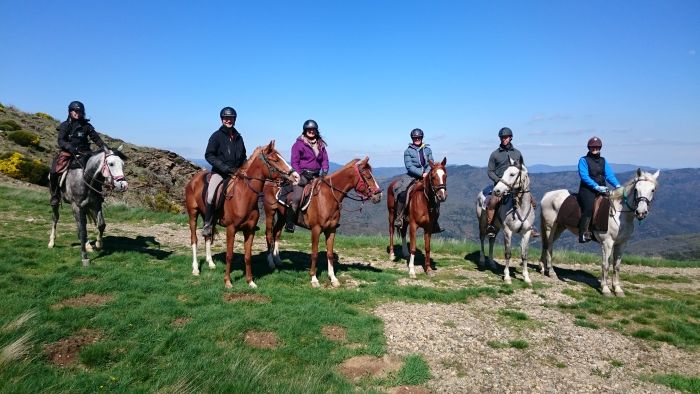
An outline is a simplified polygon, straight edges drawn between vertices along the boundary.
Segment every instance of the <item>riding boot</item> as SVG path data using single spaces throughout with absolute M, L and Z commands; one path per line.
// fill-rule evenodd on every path
M 51 195 L 50 204 L 52 206 L 59 206 L 61 198 L 60 191 L 60 187 L 59 183 L 61 174 L 57 173 L 51 172 L 49 178 L 49 186 Z
M 579 233 L 579 243 L 586 243 L 592 240 L 592 235 L 589 229 L 591 218 L 582 216 L 579 221 L 578 227 Z
M 394 225 L 395 227 L 402 228 L 404 220 L 404 203 L 399 201 L 397 201 L 394 208 L 394 216 L 395 214 L 394 221 Z
M 495 214 L 495 210 L 493 209 L 488 209 L 488 207 L 486 211 L 487 213 L 487 226 L 486 231 L 487 235 L 491 238 L 494 238 L 496 235 L 496 231 L 497 231 L 493 223 L 494 218 Z
M 286 209 L 285 214 L 286 223 L 285 226 L 285 231 L 290 233 L 294 233 L 295 229 L 295 222 L 296 206 L 292 205 Z
M 213 224 L 212 224 L 214 213 L 213 204 L 206 203 L 205 215 L 204 220 L 204 225 L 202 229 L 202 236 L 206 237 L 210 237 L 212 234 L 212 230 Z

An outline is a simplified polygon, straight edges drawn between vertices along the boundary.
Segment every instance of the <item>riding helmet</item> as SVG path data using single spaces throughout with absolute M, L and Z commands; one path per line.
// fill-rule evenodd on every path
M 602 148 L 602 140 L 599 138 L 594 136 L 588 140 L 587 146 L 589 149 L 592 148 L 598 148 L 598 149 Z
M 220 117 L 222 118 L 227 117 L 231 117 L 236 118 L 237 116 L 236 110 L 231 107 L 224 107 L 220 112 Z
M 79 113 L 84 115 L 85 113 L 85 109 L 83 103 L 79 101 L 73 101 L 69 104 L 68 108 L 69 112 L 71 111 L 75 111 Z
M 507 137 L 508 136 L 512 137 L 513 135 L 513 133 L 511 129 L 507 127 L 504 127 L 500 129 L 498 133 L 499 138 Z
M 415 138 L 421 138 L 421 140 L 424 136 L 424 132 L 419 128 L 415 128 L 410 132 L 410 136 L 412 139 Z
M 306 120 L 303 125 L 303 129 L 304 131 L 308 129 L 310 129 L 318 131 L 318 126 L 317 122 L 311 119 L 307 120 Z

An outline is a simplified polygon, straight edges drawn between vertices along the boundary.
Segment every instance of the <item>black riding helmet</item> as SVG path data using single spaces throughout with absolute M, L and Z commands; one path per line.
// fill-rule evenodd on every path
M 78 101 L 73 101 L 69 104 L 68 109 L 68 111 L 75 111 L 82 115 L 86 114 L 85 113 L 85 108 L 82 102 Z
M 599 138 L 594 136 L 588 140 L 587 146 L 589 149 L 594 148 L 602 149 L 602 140 Z
M 512 137 L 513 135 L 513 133 L 511 129 L 507 127 L 504 127 L 500 129 L 498 133 L 499 138 L 507 137 L 508 136 Z
M 231 107 L 224 107 L 220 112 L 220 117 L 222 118 L 227 117 L 231 117 L 236 118 L 237 116 L 236 110 Z
M 318 134 L 318 126 L 317 122 L 311 119 L 307 120 L 306 120 L 303 125 L 303 131 L 305 132 L 308 130 L 313 130 L 315 134 Z
M 410 132 L 410 136 L 412 139 L 415 138 L 421 138 L 421 140 L 424 136 L 424 132 L 419 128 L 415 128 Z

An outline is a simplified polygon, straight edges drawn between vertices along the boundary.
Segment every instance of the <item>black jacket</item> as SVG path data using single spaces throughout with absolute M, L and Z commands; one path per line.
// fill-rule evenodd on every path
M 89 121 L 83 119 L 79 120 L 74 120 L 70 119 L 63 122 L 57 128 L 58 132 L 58 144 L 61 150 L 74 154 L 90 152 L 90 139 L 100 148 L 104 148 L 104 143 Z
M 499 182 L 505 171 L 510 165 L 510 158 L 517 162 L 524 164 L 524 161 L 521 152 L 510 143 L 507 146 L 499 145 L 499 148 L 494 151 L 490 156 L 488 163 L 488 176 L 495 184 Z
M 213 133 L 209 139 L 205 154 L 206 161 L 212 165 L 212 171 L 224 177 L 230 176 L 232 172 L 236 171 L 245 161 L 247 157 L 246 150 L 242 137 L 235 128 L 227 129 L 222 125 L 218 130 Z

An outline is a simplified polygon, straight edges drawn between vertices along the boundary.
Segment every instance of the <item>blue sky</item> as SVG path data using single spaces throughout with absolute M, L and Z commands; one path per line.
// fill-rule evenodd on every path
M 220 125 L 218 114 L 222 106 L 232 105 L 238 112 L 237 126 L 250 150 L 274 138 L 286 157 L 306 118 L 316 119 L 329 145 L 330 160 L 341 163 L 367 154 L 375 166 L 400 166 L 411 128 L 421 127 L 438 160 L 446 155 L 449 164 L 485 166 L 489 154 L 498 145 L 497 130 L 508 125 L 515 133 L 514 143 L 523 153 L 528 164 L 575 165 L 589 137 L 596 135 L 604 140 L 603 154 L 612 162 L 641 164 L 658 167 L 700 167 L 700 1 L 387 1 L 257 1 L 253 2 L 19 1 L 0 0 L 2 55 L 0 63 L 0 102 L 30 112 L 46 112 L 63 120 L 70 100 L 83 100 L 93 124 L 100 131 L 135 144 L 169 149 L 189 158 L 202 158 L 209 135 Z

